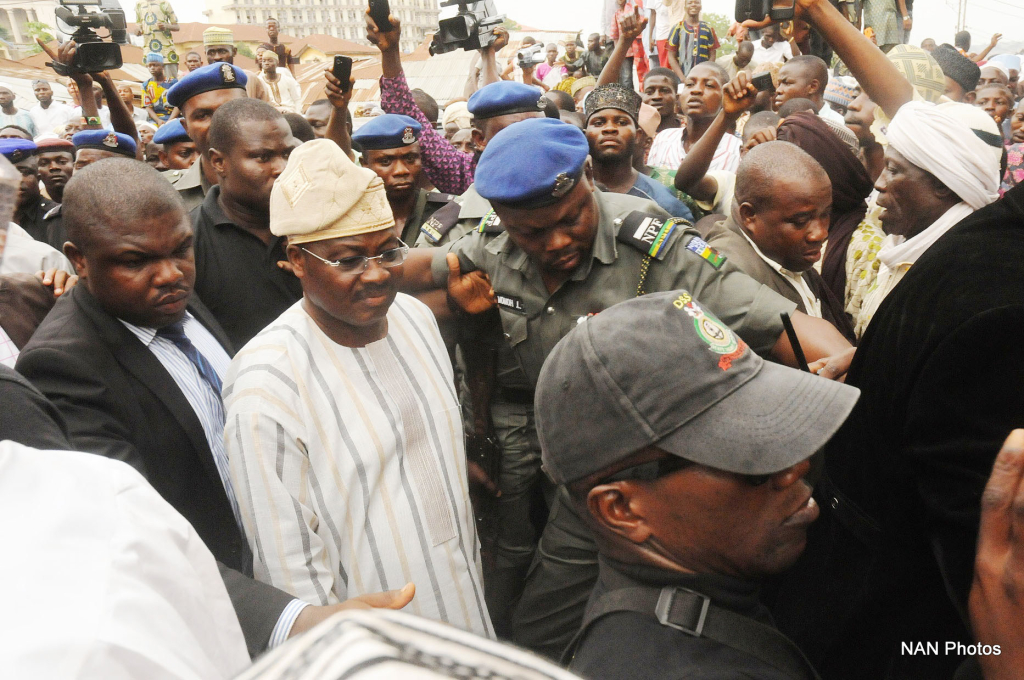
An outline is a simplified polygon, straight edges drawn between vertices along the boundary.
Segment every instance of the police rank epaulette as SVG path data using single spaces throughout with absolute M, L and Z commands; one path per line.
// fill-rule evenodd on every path
M 504 229 L 498 216 L 492 208 L 483 218 L 482 218 L 476 230 L 480 233 L 493 234 L 498 234 L 503 233 Z
M 462 206 L 454 201 L 450 201 L 444 206 L 435 211 L 428 219 L 421 224 L 420 231 L 431 244 L 436 245 L 440 243 L 448 233 L 459 221 L 459 216 Z
M 439 203 L 446 204 L 456 199 L 458 195 L 439 192 L 428 192 L 426 198 L 427 202 L 434 203 Z
M 623 218 L 616 219 L 615 223 L 618 228 L 617 240 L 633 247 L 654 259 L 663 260 L 675 239 L 677 228 L 681 229 L 692 226 L 689 222 L 681 218 L 664 218 L 637 211 L 633 211 Z

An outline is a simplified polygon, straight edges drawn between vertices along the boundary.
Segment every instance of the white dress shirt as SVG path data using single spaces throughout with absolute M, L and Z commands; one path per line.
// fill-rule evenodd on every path
M 9 441 L 0 443 L 0 540 L 5 550 L 0 562 L 0 582 L 6 584 L 0 597 L 6 623 L 0 636 L 0 653 L 4 677 L 40 680 L 103 679 L 191 680 L 228 679 L 251 665 L 243 634 L 214 558 L 187 520 L 178 513 L 128 464 L 100 456 L 68 451 L 40 451 Z
M 757 245 L 741 227 L 739 231 L 750 244 L 759 257 L 784 278 L 794 287 L 800 297 L 805 309 L 805 313 L 812 317 L 822 318 L 821 303 L 803 276 L 803 272 L 794 272 L 787 269 L 777 262 L 763 253 Z
M 240 530 L 244 535 L 234 488 L 232 484 L 224 444 L 224 411 L 221 396 L 200 373 L 198 368 L 183 351 L 167 338 L 157 335 L 157 329 L 136 326 L 122 320 L 120 321 L 150 350 L 172 377 L 199 419 L 211 451 L 216 467 Z M 191 343 L 209 362 L 223 382 L 231 359 L 216 339 L 191 313 L 186 313 L 184 320 L 184 331 Z M 297 616 L 308 603 L 294 599 L 281 614 L 272 633 L 267 647 L 271 648 L 285 641 Z
M 70 105 L 53 100 L 48 108 L 44 108 L 38 103 L 28 110 L 36 128 L 36 139 L 55 136 L 55 129 L 60 126 L 66 125 L 71 117 L 73 109 Z
M 761 40 L 754 41 L 754 52 L 752 60 L 760 64 L 776 62 L 780 63 L 788 60 L 793 57 L 792 49 L 789 43 L 783 39 L 776 42 L 769 48 L 765 48 L 762 44 Z

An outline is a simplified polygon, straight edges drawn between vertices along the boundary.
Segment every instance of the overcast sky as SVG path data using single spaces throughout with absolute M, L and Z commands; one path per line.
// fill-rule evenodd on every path
M 603 3 L 599 0 L 495 0 L 499 10 L 520 23 L 538 28 L 593 31 L 598 28 Z M 975 50 L 984 47 L 994 31 L 1005 31 L 1008 38 L 1024 42 L 1024 0 L 968 0 L 967 25 L 973 35 Z M 911 41 L 918 45 L 925 36 L 934 38 L 939 42 L 952 42 L 956 24 L 956 0 L 915 0 L 915 23 Z M 170 0 L 182 21 L 202 21 L 203 0 Z M 735 0 L 704 0 L 704 10 L 733 16 Z M 134 0 L 120 0 L 130 16 L 134 14 Z

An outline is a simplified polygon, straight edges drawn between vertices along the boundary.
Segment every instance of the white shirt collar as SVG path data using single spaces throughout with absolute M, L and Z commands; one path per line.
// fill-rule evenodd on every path
M 803 301 L 807 314 L 820 318 L 822 314 L 820 301 L 812 290 L 801 272 L 795 272 L 787 269 L 777 262 L 763 253 L 741 226 L 737 225 L 739 231 L 752 247 L 756 253 L 760 257 L 773 269 L 793 285 Z

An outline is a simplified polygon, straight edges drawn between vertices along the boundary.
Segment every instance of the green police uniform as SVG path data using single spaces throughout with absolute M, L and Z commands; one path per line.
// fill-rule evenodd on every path
M 540 486 L 546 481 L 541 474 L 540 449 L 534 421 L 532 385 L 523 373 L 508 343 L 498 337 L 489 342 L 497 348 L 493 396 L 490 403 L 490 413 L 494 439 L 501 453 L 500 473 L 495 481 L 502 494 L 495 502 L 493 523 L 494 537 L 493 560 L 484 560 L 485 591 L 490 615 L 498 635 L 506 636 L 511 633 L 512 604 L 519 598 L 540 535 L 532 520 Z M 488 201 L 480 196 L 472 184 L 466 192 L 439 210 L 423 223 L 417 247 L 446 246 L 472 231 L 479 233 L 479 238 L 490 240 L 501 234 L 503 230 Z M 463 404 L 467 406 L 465 416 L 467 432 L 474 428 L 469 391 L 464 388 L 461 395 Z M 498 332 L 493 327 L 480 332 Z M 464 369 L 460 352 L 460 369 Z M 553 489 L 545 488 L 549 495 Z
M 684 221 L 672 219 L 653 202 L 626 195 L 595 191 L 599 217 L 591 261 L 583 263 L 555 292 L 549 294 L 534 263 L 503 233 L 489 239 L 477 230 L 451 244 L 450 251 L 458 255 L 464 271 L 479 269 L 487 273 L 497 296 L 504 335 L 532 391 L 546 356 L 558 341 L 582 319 L 642 293 L 686 289 L 737 332 L 757 353 L 767 354 L 783 331 L 780 312 L 793 312 L 796 305 L 751 279 L 713 250 Z M 578 628 L 597 573 L 597 553 L 588 529 L 564 502 L 564 490 L 559 490 L 527 578 L 526 587 L 512 620 L 514 643 L 557 658 Z M 431 263 L 436 284 L 443 285 L 448 274 L 444 249 Z
M 208 182 L 201 169 L 202 157 L 196 159 L 190 168 L 180 174 L 174 175 L 165 172 L 165 176 L 172 182 L 172 186 L 178 191 L 186 206 L 186 211 L 190 213 L 202 204 L 205 197 L 212 185 Z

